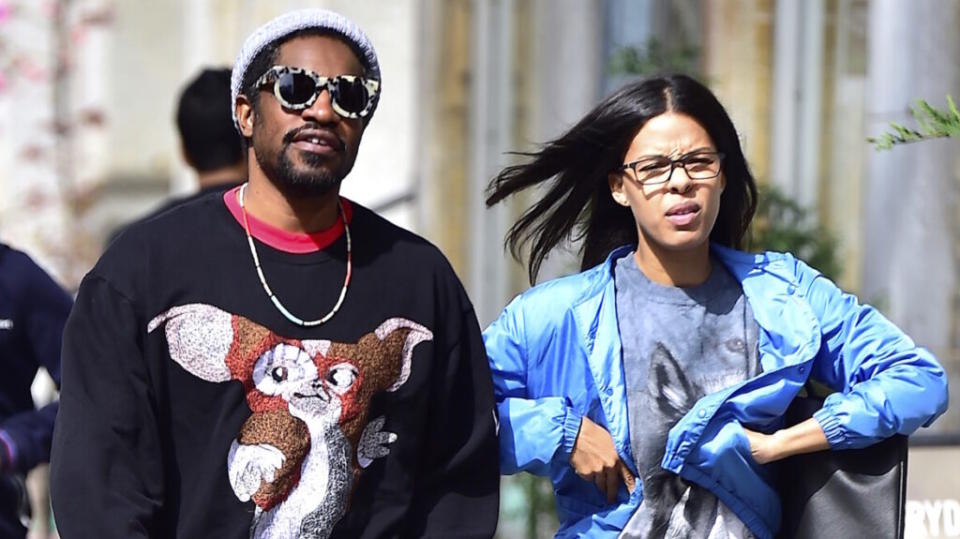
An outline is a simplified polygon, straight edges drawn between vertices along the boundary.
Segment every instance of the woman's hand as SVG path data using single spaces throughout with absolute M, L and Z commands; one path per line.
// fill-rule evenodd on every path
M 570 458 L 570 462 L 576 473 L 582 478 L 595 484 L 606 496 L 608 503 L 613 503 L 616 499 L 621 478 L 627 487 L 629 492 L 633 492 L 636 482 L 634 477 L 619 458 L 610 433 L 586 417 L 583 417 L 577 438 Z
M 817 420 L 812 418 L 785 429 L 767 434 L 744 429 L 750 445 L 752 456 L 757 463 L 762 465 L 794 455 L 819 451 L 830 448 L 825 435 Z

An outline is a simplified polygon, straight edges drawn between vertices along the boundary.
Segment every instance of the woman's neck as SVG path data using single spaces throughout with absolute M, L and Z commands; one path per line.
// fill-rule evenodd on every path
M 665 286 L 684 287 L 696 286 L 704 283 L 709 277 L 712 270 L 712 265 L 709 252 L 709 242 L 705 242 L 696 248 L 684 250 L 672 250 L 646 244 L 641 241 L 633 255 L 638 267 L 651 281 Z

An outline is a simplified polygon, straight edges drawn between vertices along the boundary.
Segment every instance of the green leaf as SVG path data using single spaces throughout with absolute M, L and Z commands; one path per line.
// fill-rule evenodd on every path
M 629 46 L 621 48 L 614 52 L 608 65 L 608 72 L 614 75 L 621 74 L 645 76 L 668 72 L 681 72 L 695 76 L 699 75 L 700 50 L 696 47 L 688 45 L 673 47 L 668 47 L 656 38 L 651 38 L 643 48 Z
M 898 144 L 904 144 L 939 138 L 960 137 L 960 113 L 952 96 L 947 95 L 947 110 L 938 109 L 922 99 L 917 100 L 916 106 L 910 109 L 919 129 L 912 129 L 891 121 L 889 125 L 892 132 L 888 132 L 876 137 L 868 137 L 867 142 L 873 144 L 877 150 L 887 150 Z

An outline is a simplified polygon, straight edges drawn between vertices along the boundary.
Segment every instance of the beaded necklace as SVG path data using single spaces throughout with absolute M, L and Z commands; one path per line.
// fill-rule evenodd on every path
M 293 323 L 305 327 L 318 326 L 327 322 L 336 314 L 343 302 L 350 282 L 352 271 L 352 247 L 350 231 L 342 205 L 338 198 L 338 212 L 344 226 L 346 241 L 346 252 L 347 256 L 345 280 L 337 302 L 330 312 L 320 319 L 312 320 L 304 320 L 295 316 L 284 306 L 273 292 L 266 281 L 250 230 L 244 203 L 244 195 L 247 184 L 245 183 L 239 190 L 238 198 L 244 221 L 244 228 L 257 273 L 264 290 L 278 311 L 286 318 Z

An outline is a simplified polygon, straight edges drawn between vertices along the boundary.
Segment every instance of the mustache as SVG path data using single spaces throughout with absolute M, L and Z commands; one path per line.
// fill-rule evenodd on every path
M 337 149 L 342 151 L 345 147 L 345 143 L 334 131 L 315 123 L 310 123 L 290 131 L 285 134 L 282 141 L 284 145 L 292 144 L 295 138 L 306 131 L 320 131 L 328 135 L 337 141 Z

